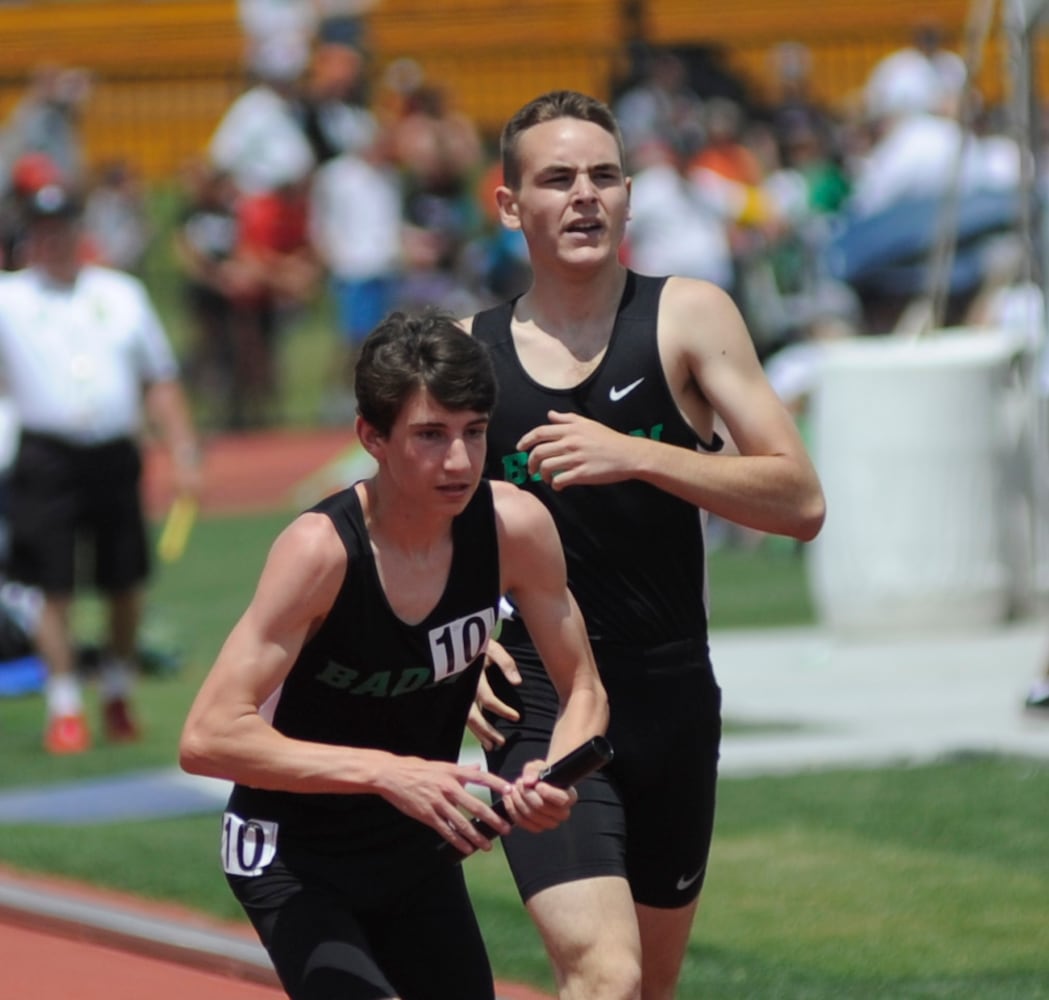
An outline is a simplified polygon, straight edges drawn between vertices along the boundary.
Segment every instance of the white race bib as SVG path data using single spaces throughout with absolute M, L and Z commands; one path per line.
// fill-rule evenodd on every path
M 435 681 L 440 682 L 465 670 L 486 648 L 495 625 L 495 608 L 486 608 L 430 630 L 429 639 L 434 668 Z
M 262 874 L 272 861 L 276 853 L 278 826 L 276 822 L 256 819 L 245 820 L 231 812 L 225 812 L 223 818 L 221 850 L 223 871 L 228 874 L 244 876 L 256 876 Z

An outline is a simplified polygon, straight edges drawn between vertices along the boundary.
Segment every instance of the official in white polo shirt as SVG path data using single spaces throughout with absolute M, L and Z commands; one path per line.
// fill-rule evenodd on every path
M 133 679 L 144 586 L 150 569 L 145 516 L 140 498 L 141 436 L 147 420 L 172 449 L 176 490 L 194 495 L 200 486 L 197 441 L 173 351 L 143 284 L 131 275 L 83 262 L 80 219 L 82 204 L 75 191 L 48 184 L 25 202 L 28 266 L 23 270 L 0 276 L 0 372 L 17 414 L 21 434 L 10 477 L 10 578 L 40 589 L 43 599 L 35 644 L 48 669 L 45 747 L 56 754 L 86 751 L 92 741 L 75 670 L 75 651 L 70 622 L 75 589 L 94 586 L 108 604 L 108 643 L 100 676 L 104 735 L 111 741 L 135 740 L 139 730 L 127 703 Z

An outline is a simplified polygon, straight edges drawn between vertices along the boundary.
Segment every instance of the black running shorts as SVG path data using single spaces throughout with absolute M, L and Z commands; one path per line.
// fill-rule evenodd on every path
M 721 731 L 721 697 L 704 644 L 688 642 L 632 653 L 594 648 L 610 704 L 609 738 L 615 757 L 601 772 L 578 785 L 579 800 L 566 823 L 539 835 L 517 830 L 503 839 L 503 846 L 523 901 L 547 887 L 580 879 L 609 875 L 626 877 L 636 903 L 674 909 L 694 901 L 703 884 L 713 830 L 718 759 Z M 502 698 L 523 713 L 519 723 L 491 718 L 507 738 L 507 745 L 488 754 L 488 768 L 512 780 L 528 761 L 544 757 L 557 710 L 556 694 L 532 649 L 516 645 L 509 649 L 525 679 L 520 688 L 509 688 L 496 668 L 489 668 L 489 678 Z
M 227 881 L 254 926 L 289 997 L 293 1000 L 382 1000 L 395 996 L 408 1000 L 494 1000 L 494 982 L 485 946 L 467 893 L 462 864 L 434 863 L 437 837 L 425 844 L 427 858 L 412 857 L 411 852 L 391 851 L 379 857 L 339 856 L 282 846 L 258 875 L 226 874 Z

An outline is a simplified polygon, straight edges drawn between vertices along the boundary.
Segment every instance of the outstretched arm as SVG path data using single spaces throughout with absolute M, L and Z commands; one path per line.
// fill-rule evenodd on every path
M 379 750 L 317 743 L 283 736 L 259 711 L 285 680 L 305 642 L 330 610 L 346 572 L 346 553 L 328 517 L 310 513 L 298 517 L 275 541 L 261 575 L 253 599 L 227 639 L 191 707 L 180 740 L 180 763 L 185 770 L 263 788 L 308 793 L 378 793 L 411 817 L 429 825 L 462 851 L 490 848 L 490 842 L 471 828 L 462 812 L 479 817 L 503 834 L 510 828 L 465 786 L 481 784 L 500 795 L 509 792 L 508 783 L 480 769 L 398 755 Z

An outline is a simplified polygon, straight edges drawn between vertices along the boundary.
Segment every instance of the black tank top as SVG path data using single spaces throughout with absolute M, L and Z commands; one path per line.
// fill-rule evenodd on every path
M 378 575 L 358 495 L 352 486 L 310 508 L 331 518 L 348 553 L 348 574 L 322 626 L 305 645 L 272 704 L 273 727 L 289 737 L 330 744 L 379 749 L 437 760 L 456 761 L 483 659 L 482 654 L 494 626 L 499 595 L 498 543 L 491 486 L 483 480 L 474 498 L 452 524 L 453 553 L 446 587 L 435 608 L 417 625 L 406 624 L 391 610 Z M 280 823 L 280 837 L 314 842 L 332 837 L 341 852 L 385 847 L 432 832 L 374 794 L 309 794 L 266 791 L 237 785 L 231 795 L 230 808 L 243 818 L 270 819 Z
M 599 486 L 574 486 L 558 492 L 527 474 L 526 455 L 515 444 L 527 430 L 548 422 L 547 410 L 578 413 L 624 433 L 650 437 L 675 446 L 719 450 L 720 439 L 705 445 L 681 416 L 665 379 L 657 344 L 657 322 L 660 296 L 666 280 L 629 273 L 607 350 L 597 368 L 584 381 L 567 390 L 541 386 L 524 371 L 513 344 L 511 325 L 515 301 L 475 315 L 472 327 L 474 335 L 489 346 L 496 369 L 500 396 L 488 427 L 487 478 L 508 480 L 535 494 L 553 513 L 566 555 L 570 586 L 581 608 L 595 646 L 647 647 L 683 640 L 698 640 L 705 647 L 707 635 L 705 554 L 701 520 L 698 508 L 648 484 L 634 480 Z M 518 625 L 508 623 L 503 634 L 508 646 L 524 636 Z

